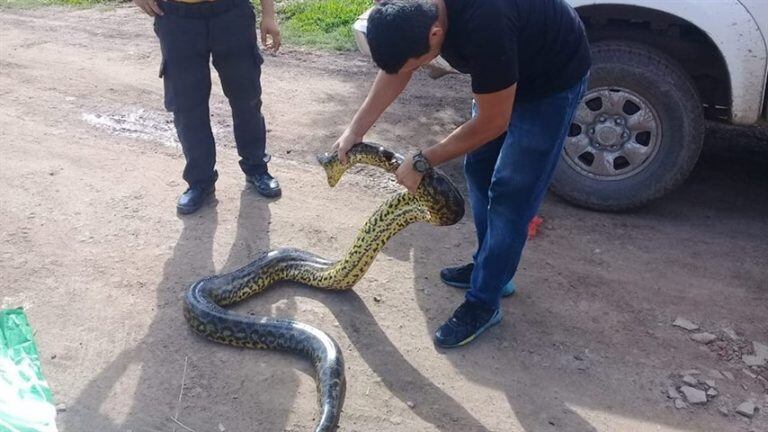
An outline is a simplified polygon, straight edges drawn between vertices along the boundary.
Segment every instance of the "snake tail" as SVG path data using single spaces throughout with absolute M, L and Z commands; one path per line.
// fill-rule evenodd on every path
M 265 317 L 257 318 L 232 312 L 219 305 L 231 303 L 233 299 L 227 297 L 228 287 L 233 281 L 250 279 L 250 274 L 266 267 L 284 265 L 298 261 L 305 265 L 312 263 L 319 268 L 328 268 L 329 262 L 308 252 L 292 249 L 280 249 L 263 255 L 245 267 L 225 275 L 206 278 L 194 283 L 186 295 L 184 310 L 185 319 L 196 334 L 219 343 L 246 348 L 282 350 L 309 359 L 315 371 L 320 418 L 316 424 L 315 432 L 328 432 L 333 430 L 338 423 L 345 396 L 346 385 L 343 356 L 338 344 L 326 333 L 314 327 L 294 320 Z

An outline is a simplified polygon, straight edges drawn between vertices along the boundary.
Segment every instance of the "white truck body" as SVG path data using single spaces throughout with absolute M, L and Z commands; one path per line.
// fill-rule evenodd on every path
M 670 14 L 689 22 L 707 34 L 718 48 L 726 64 L 730 75 L 731 95 L 731 121 L 735 124 L 748 125 L 756 122 L 766 107 L 766 82 L 768 78 L 768 5 L 768 0 L 567 0 L 577 10 L 583 7 L 595 5 L 618 5 L 637 6 Z
M 662 196 L 682 183 L 696 163 L 704 141 L 705 119 L 745 126 L 755 125 L 768 119 L 768 0 L 565 0 L 576 10 L 584 23 L 592 49 L 593 63 L 590 86 L 575 116 L 552 185 L 553 191 L 573 204 L 598 210 L 624 210 L 640 206 Z M 458 72 L 439 56 L 424 68 L 432 78 Z M 354 23 L 356 41 L 361 51 L 370 55 L 365 37 L 368 11 Z

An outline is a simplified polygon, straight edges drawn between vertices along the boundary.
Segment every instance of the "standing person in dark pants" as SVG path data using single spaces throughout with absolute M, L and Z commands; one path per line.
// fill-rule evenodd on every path
M 281 193 L 279 183 L 269 174 L 267 164 L 270 158 L 266 151 L 266 130 L 264 118 L 261 112 L 261 67 L 263 60 L 258 48 L 254 8 L 248 0 L 133 0 L 148 15 L 155 17 L 154 29 L 159 39 L 162 53 L 160 76 L 164 79 L 165 108 L 173 113 L 174 121 L 186 160 L 183 177 L 190 187 L 178 198 L 177 209 L 180 214 L 189 214 L 198 210 L 213 193 L 218 174 L 215 169 L 216 151 L 210 123 L 209 102 L 211 83 L 209 63 L 211 58 L 220 78 L 224 92 L 231 106 L 235 139 L 242 169 L 249 183 L 264 197 L 278 197 Z M 280 45 L 280 33 L 276 20 L 273 0 L 262 0 L 261 39 L 266 48 L 276 52 Z
M 500 298 L 510 290 L 526 239 L 527 226 L 541 203 L 557 163 L 576 108 L 586 88 L 590 57 L 586 34 L 578 15 L 564 0 L 381 0 L 369 14 L 366 35 L 373 60 L 381 69 L 364 103 L 335 145 L 343 163 L 349 149 L 360 141 L 377 119 L 405 88 L 415 70 L 441 54 L 455 69 L 470 75 L 474 97 L 472 118 L 440 142 L 406 159 L 397 172 L 398 181 L 413 193 L 418 187 L 422 178 L 432 167 L 465 155 L 465 170 L 478 243 L 472 264 L 443 270 L 440 277 L 449 285 L 469 288 L 464 302 L 435 333 L 435 344 L 444 347 L 455 347 L 469 343 L 485 330 L 501 321 Z

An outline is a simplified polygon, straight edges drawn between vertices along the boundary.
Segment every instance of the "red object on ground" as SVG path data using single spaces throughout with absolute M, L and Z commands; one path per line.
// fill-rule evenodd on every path
M 528 240 L 533 239 L 538 233 L 541 226 L 543 222 L 543 218 L 537 215 L 533 217 L 528 226 Z

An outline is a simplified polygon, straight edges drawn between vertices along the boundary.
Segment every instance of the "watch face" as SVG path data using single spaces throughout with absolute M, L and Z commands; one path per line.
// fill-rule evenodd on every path
M 418 159 L 414 161 L 414 167 L 417 172 L 422 173 L 426 172 L 428 169 L 428 167 L 425 161 L 421 159 Z

